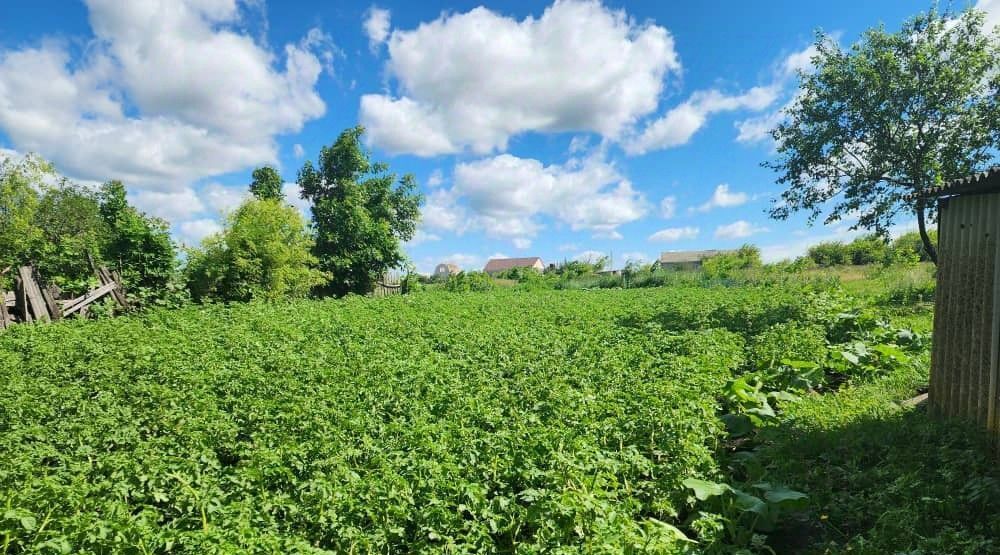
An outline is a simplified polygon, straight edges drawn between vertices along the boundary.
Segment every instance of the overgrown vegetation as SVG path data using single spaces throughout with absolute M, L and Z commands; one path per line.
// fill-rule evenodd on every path
M 900 541 L 898 536 L 861 521 L 867 510 L 831 511 L 830 505 L 867 488 L 874 476 L 909 481 L 904 498 L 881 495 L 873 512 L 920 505 L 922 475 L 909 473 L 885 445 L 876 470 L 865 455 L 828 444 L 843 465 L 835 490 L 813 468 L 826 458 L 822 434 L 802 453 L 790 453 L 811 406 L 824 406 L 824 426 L 893 413 L 931 428 L 924 417 L 890 403 L 911 396 L 926 380 L 927 324 L 915 333 L 893 325 L 833 285 L 823 288 L 812 282 L 727 287 L 675 286 L 656 289 L 591 292 L 499 290 L 482 274 L 460 274 L 450 287 L 465 294 L 427 292 L 376 301 L 352 297 L 343 300 L 185 308 L 113 320 L 21 327 L 0 335 L 0 377 L 8 386 L 0 394 L 0 535 L 10 552 L 48 547 L 88 552 L 147 551 L 416 552 L 589 551 L 689 553 L 784 552 L 783 545 L 820 552 Z M 982 521 L 959 508 L 971 491 L 929 485 L 943 504 L 927 524 L 947 524 L 949 532 L 906 538 L 912 549 L 982 545 L 992 520 Z M 943 461 L 959 462 L 981 453 L 975 437 L 963 431 Z M 996 471 L 983 467 L 981 491 L 988 492 Z M 898 448 L 918 449 L 901 435 L 893 435 Z

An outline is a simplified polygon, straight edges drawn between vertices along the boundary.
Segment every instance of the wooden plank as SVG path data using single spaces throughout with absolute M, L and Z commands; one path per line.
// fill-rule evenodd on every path
M 33 320 L 31 313 L 28 307 L 28 303 L 23 282 L 20 276 L 15 277 L 15 308 L 18 311 L 23 322 L 32 322 Z
M 113 297 L 119 305 L 124 308 L 128 307 L 127 301 L 121 288 L 118 281 L 113 278 L 109 270 L 103 266 L 98 267 L 96 272 L 100 281 L 101 281 L 102 285 L 111 283 L 115 283 L 116 285 L 115 289 L 111 292 Z
M 86 307 L 107 294 L 114 290 L 117 284 L 113 282 L 111 282 L 89 292 L 78 302 L 71 306 L 65 306 L 63 310 L 63 317 L 68 316 Z
M 51 285 L 43 287 L 40 287 L 40 292 L 49 314 L 52 320 L 55 321 L 61 319 L 61 312 L 60 307 L 56 301 L 58 297 L 58 289 Z M 37 272 L 35 272 L 35 277 L 38 277 Z M 39 283 L 37 279 L 35 283 Z
M 6 292 L 0 289 L 0 329 L 4 329 L 13 323 L 12 319 L 11 319 L 5 302 L 6 296 Z
M 109 274 L 112 280 L 116 282 L 118 285 L 117 291 L 120 293 L 122 306 L 127 309 L 129 308 L 128 297 L 124 288 L 124 282 L 121 278 L 120 273 L 116 270 L 112 270 Z
M 36 321 L 46 321 L 50 320 L 48 309 L 43 299 L 39 288 L 33 277 L 32 267 L 28 266 L 23 266 L 19 268 L 19 272 L 27 301 L 27 305 Z

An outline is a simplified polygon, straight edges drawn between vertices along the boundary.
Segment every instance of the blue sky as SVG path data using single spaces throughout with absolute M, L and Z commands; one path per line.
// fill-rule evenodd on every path
M 776 223 L 764 211 L 780 190 L 761 163 L 773 154 L 765 132 L 795 92 L 797 69 L 807 70 L 813 31 L 821 27 L 849 45 L 865 28 L 882 23 L 892 29 L 930 3 L 899 0 L 806 3 L 795 1 L 692 3 L 640 2 L 367 2 L 181 0 L 120 3 L 114 0 L 6 2 L 0 20 L 0 155 L 15 156 L 32 150 L 55 162 L 59 170 L 78 181 L 124 180 L 136 205 L 171 221 L 178 240 L 191 243 L 218 229 L 219 215 L 241 201 L 253 166 L 277 164 L 296 203 L 295 171 L 346 127 L 365 123 L 372 152 L 399 173 L 415 173 L 428 200 L 418 236 L 405 247 L 420 271 L 449 260 L 474 270 L 492 255 L 540 256 L 549 261 L 612 252 L 617 265 L 628 259 L 653 259 L 662 250 L 727 248 L 753 241 L 770 260 L 796 255 L 813 241 L 851 236 L 843 227 L 807 227 L 804 216 Z M 1000 0 L 979 0 L 996 22 Z

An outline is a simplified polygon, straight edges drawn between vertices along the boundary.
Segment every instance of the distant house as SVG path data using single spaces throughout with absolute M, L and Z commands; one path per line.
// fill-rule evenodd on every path
M 659 264 L 661 268 L 668 269 L 687 269 L 689 270 L 701 268 L 704 260 L 711 257 L 722 254 L 727 253 L 732 251 L 716 250 L 687 251 L 675 251 L 661 252 L 659 259 Z
M 517 268 L 531 268 L 541 272 L 544 270 L 544 264 L 539 257 L 528 257 L 526 258 L 500 258 L 490 259 L 484 268 L 485 273 L 493 275 L 509 270 Z
M 433 274 L 435 278 L 446 278 L 452 275 L 458 274 L 461 270 L 457 265 L 450 263 L 442 263 L 437 265 L 435 269 Z

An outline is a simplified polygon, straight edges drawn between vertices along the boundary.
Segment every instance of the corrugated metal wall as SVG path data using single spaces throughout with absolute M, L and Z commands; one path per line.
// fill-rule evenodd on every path
M 1000 252 L 997 247 L 1000 236 L 1000 194 L 982 194 L 955 197 L 941 200 L 939 218 L 939 258 L 929 402 L 932 413 L 943 416 L 967 418 L 993 430 L 998 430 L 998 343 L 1000 339 Z

